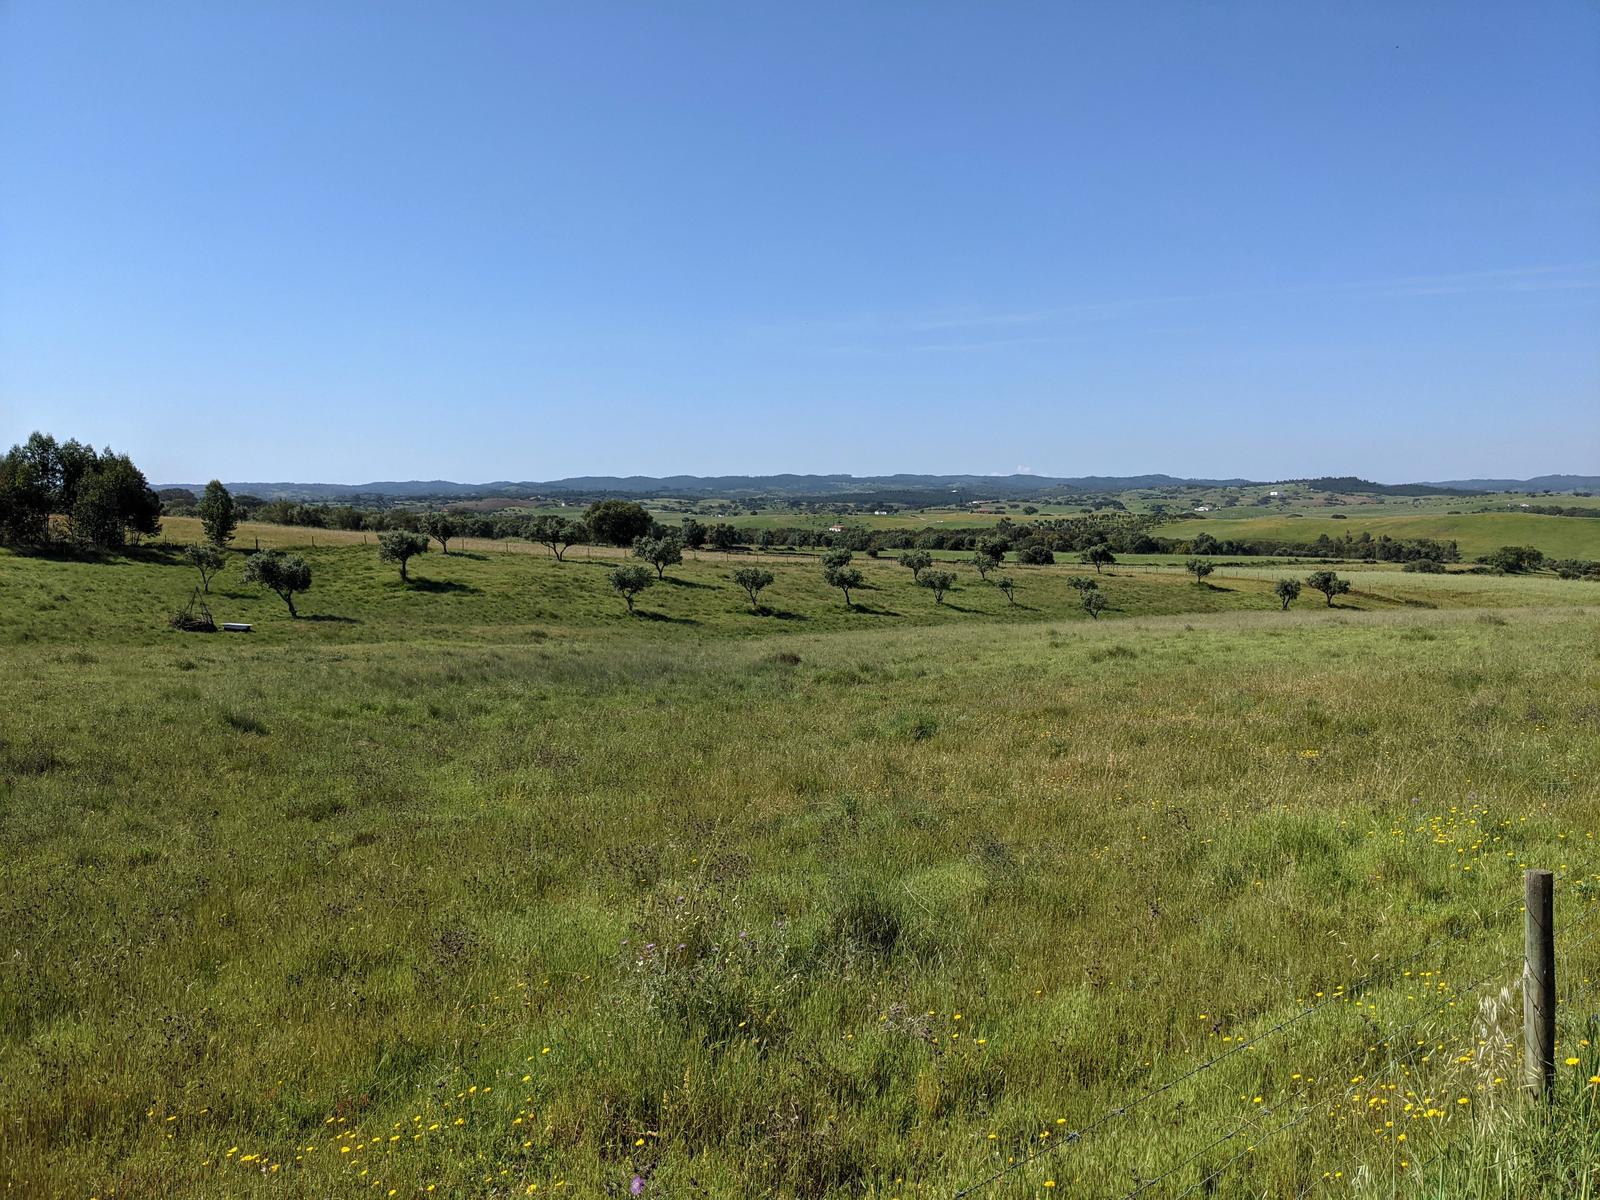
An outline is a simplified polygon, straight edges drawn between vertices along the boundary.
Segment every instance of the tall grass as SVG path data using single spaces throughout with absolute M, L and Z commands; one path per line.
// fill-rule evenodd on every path
M 895 565 L 873 564 L 869 605 L 901 617 L 846 612 L 808 568 L 779 576 L 772 605 L 805 618 L 757 617 L 706 563 L 644 597 L 669 620 L 628 620 L 595 567 L 505 556 L 429 556 L 413 573 L 473 590 L 406 589 L 357 548 L 312 551 L 319 578 L 300 620 L 223 580 L 211 607 L 258 621 L 251 637 L 181 635 L 160 628 L 183 574 L 157 557 L 98 563 L 0 560 L 0 663 L 15 695 L 0 715 L 0 1178 L 18 1195 L 495 1195 L 942 1196 L 1045 1146 L 1062 1146 L 1000 1179 L 985 1196 L 1122 1195 L 1252 1121 L 1146 1195 L 1175 1195 L 1239 1154 L 1212 1186 L 1222 1194 L 1583 1195 L 1597 1151 L 1590 1025 L 1600 939 L 1575 946 L 1600 867 L 1593 836 L 1600 762 L 1600 613 L 1577 607 L 1471 609 L 1478 594 L 1439 589 L 1433 610 L 1357 597 L 1360 609 L 1271 612 L 1270 582 L 1107 579 L 1127 597 L 1120 620 L 1075 617 L 1059 573 L 1041 572 L 1021 615 L 971 582 L 946 614 Z M 1558 869 L 1562 1105 L 1546 1120 L 1518 1102 L 1501 991 L 1516 984 L 1523 866 Z M 1074 1143 L 1066 1133 L 1239 1045 L 1246 1048 Z M 1259 1045 L 1254 1035 L 1326 1001 Z

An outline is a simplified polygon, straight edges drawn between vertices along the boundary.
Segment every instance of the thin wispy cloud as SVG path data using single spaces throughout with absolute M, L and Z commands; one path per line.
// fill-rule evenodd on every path
M 827 331 L 840 341 L 814 348 L 823 353 L 909 353 L 977 351 L 1053 341 L 1044 331 L 1078 324 L 1115 320 L 1159 308 L 1269 299 L 1356 296 L 1393 299 L 1504 294 L 1568 293 L 1600 290 L 1600 260 L 1566 264 L 1549 264 L 1435 274 L 1400 275 L 1388 278 L 1097 299 L 1063 306 L 990 312 L 872 313 L 807 327 L 810 334 Z M 1006 328 L 1040 330 L 1028 336 L 927 339 L 918 335 L 967 331 L 974 334 Z

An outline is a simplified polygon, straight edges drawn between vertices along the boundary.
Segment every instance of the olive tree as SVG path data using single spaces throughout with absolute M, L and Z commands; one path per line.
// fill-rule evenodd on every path
M 1185 564 L 1186 570 L 1195 576 L 1197 585 L 1203 584 L 1205 578 L 1214 572 L 1214 564 L 1203 558 L 1190 558 Z
M 977 571 L 982 579 L 987 580 L 988 573 L 1000 566 L 1000 559 L 991 553 L 980 549 L 974 553 L 968 561 Z
M 384 531 L 378 536 L 379 561 L 398 563 L 401 581 L 409 581 L 408 562 L 410 558 L 428 552 L 429 538 L 422 533 L 401 529 Z
M 533 519 L 527 526 L 527 535 L 533 541 L 549 548 L 557 561 L 563 561 L 564 552 L 574 545 L 584 544 L 588 535 L 584 523 L 555 515 L 542 515 Z
M 653 585 L 654 581 L 646 568 L 639 566 L 621 566 L 611 570 L 609 578 L 611 587 L 625 600 L 629 612 L 633 613 L 635 600 L 639 593 Z
M 310 589 L 312 582 L 311 569 L 302 556 L 289 554 L 276 550 L 266 550 L 253 553 L 244 565 L 243 582 L 257 584 L 277 593 L 286 604 L 292 619 L 298 616 L 293 597 Z
M 448 554 L 448 541 L 459 535 L 459 524 L 450 514 L 441 511 L 427 513 L 422 516 L 419 523 L 420 530 L 439 542 L 442 553 Z
M 649 563 L 655 568 L 658 580 L 664 578 L 664 571 L 669 566 L 681 564 L 683 560 L 683 542 L 674 532 L 661 537 L 639 537 L 633 541 L 632 555 Z
M 184 552 L 184 559 L 197 569 L 202 579 L 203 590 L 209 594 L 209 582 L 225 565 L 225 557 L 222 550 L 215 545 L 208 543 L 189 545 Z
M 758 599 L 759 593 L 774 582 L 774 576 L 772 572 L 758 567 L 749 566 L 736 569 L 732 576 L 733 581 L 747 593 L 753 611 L 760 612 Z
M 852 607 L 850 596 L 851 590 L 860 588 L 865 583 L 861 570 L 845 565 L 824 567 L 824 580 L 830 586 L 838 588 L 842 591 L 847 609 Z
M 1334 596 L 1348 593 L 1351 589 L 1350 583 L 1338 576 L 1335 571 L 1324 569 L 1312 573 L 1306 579 L 1306 584 L 1313 589 L 1324 593 L 1327 607 L 1332 607 Z
M 846 567 L 854 559 L 851 550 L 841 547 L 836 547 L 826 550 L 821 556 L 821 562 L 825 569 L 840 568 Z
M 1299 598 L 1301 591 L 1301 585 L 1299 581 L 1291 578 L 1284 578 L 1277 581 L 1274 588 L 1275 594 L 1281 603 L 1281 611 L 1286 611 L 1292 602 Z
M 938 571 L 928 570 L 920 579 L 920 585 L 926 587 L 933 591 L 936 604 L 943 605 L 945 593 L 954 586 L 956 578 L 952 572 L 942 570 Z
M 1104 594 L 1097 589 L 1085 590 L 1081 593 L 1081 606 L 1093 619 L 1098 620 L 1100 612 L 1106 607 L 1107 602 Z
M 933 561 L 932 556 L 925 550 L 909 550 L 899 556 L 899 563 L 912 571 L 914 581 L 918 583 L 922 582 L 922 573 L 932 566 Z
M 1090 547 L 1079 555 L 1079 563 L 1091 564 L 1095 567 L 1097 574 L 1101 573 L 1102 565 L 1113 564 L 1117 561 L 1113 553 L 1107 545 L 1102 543 Z
M 1068 585 L 1081 593 L 1086 593 L 1098 590 L 1098 583 L 1093 579 L 1081 576 L 1070 576 L 1067 581 Z
M 1016 584 L 1011 576 L 1001 576 L 995 580 L 995 586 L 1003 592 L 1007 599 L 1009 604 L 1015 605 L 1014 593 Z

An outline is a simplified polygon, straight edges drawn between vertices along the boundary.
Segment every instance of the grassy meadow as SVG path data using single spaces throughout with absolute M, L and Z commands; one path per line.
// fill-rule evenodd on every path
M 1202 533 L 1229 540 L 1314 542 L 1318 536 L 1388 536 L 1397 540 L 1428 539 L 1456 542 L 1467 561 L 1507 545 L 1533 545 L 1552 558 L 1600 559 L 1600 519 L 1517 512 L 1486 512 L 1477 510 L 1522 502 L 1518 496 L 1489 494 L 1466 497 L 1390 497 L 1366 494 L 1335 495 L 1286 486 L 1284 501 L 1265 509 L 1249 502 L 1222 508 L 1221 494 L 1152 498 L 1125 492 L 1121 498 L 1131 512 L 1148 512 L 1153 502 L 1177 513 L 1204 502 L 1214 509 L 1202 516 L 1169 521 L 1152 529 L 1155 536 L 1188 540 Z M 1082 515 L 1084 506 L 1035 503 L 1032 516 L 1023 512 L 1023 503 L 905 509 L 881 515 L 856 511 L 827 514 L 781 508 L 727 516 L 721 504 L 673 505 L 657 502 L 648 505 L 656 519 L 672 528 L 691 508 L 705 521 L 725 520 L 744 530 L 807 528 L 823 530 L 840 523 L 872 530 L 987 529 L 1003 517 L 1019 523 Z M 1535 497 L 1526 502 L 1585 508 L 1600 506 L 1600 498 L 1568 494 Z M 515 506 L 515 511 L 572 516 L 573 508 Z M 329 531 L 317 531 L 330 539 L 340 535 Z
M 240 585 L 237 553 L 208 598 L 216 619 L 254 621 L 250 636 L 179 634 L 165 625 L 197 580 L 159 546 L 105 560 L 0 556 L 0 664 L 14 697 L 0 714 L 0 1192 L 21 1197 L 947 1197 L 1005 1170 L 974 1196 L 1595 1196 L 1600 1148 L 1600 845 L 1600 587 L 1568 581 L 1362 571 L 1334 609 L 1309 590 L 1284 614 L 1270 590 L 1287 569 L 1220 569 L 1203 588 L 1169 565 L 1118 566 L 1100 578 L 1111 607 L 1091 621 L 1064 580 L 1086 567 L 1015 568 L 1016 606 L 968 569 L 942 608 L 891 559 L 855 559 L 870 582 L 850 612 L 811 559 L 766 562 L 777 576 L 758 614 L 727 578 L 742 559 L 703 554 L 643 594 L 632 618 L 606 584 L 607 560 L 484 543 L 413 560 L 410 586 L 354 533 L 242 528 L 238 542 L 302 546 L 316 579 L 293 622 L 279 599 Z M 1547 1117 L 1518 1100 L 1522 869 L 1558 871 L 1559 1102 Z
M 1205 531 L 1218 539 L 1312 542 L 1324 533 L 1331 538 L 1369 533 L 1375 538 L 1384 535 L 1400 540 L 1423 538 L 1457 542 L 1463 557 L 1469 560 L 1506 545 L 1533 545 L 1552 558 L 1600 558 L 1600 518 L 1576 517 L 1518 513 L 1369 513 L 1356 510 L 1345 516 L 1275 514 L 1255 516 L 1219 516 L 1215 514 L 1170 523 L 1153 529 L 1154 536 L 1192 538 Z

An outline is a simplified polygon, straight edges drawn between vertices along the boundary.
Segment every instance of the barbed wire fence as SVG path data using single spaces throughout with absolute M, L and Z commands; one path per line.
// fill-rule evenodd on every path
M 1395 1050 L 1397 1042 L 1426 1021 L 1478 993 L 1487 984 L 1517 968 L 1513 982 L 1523 980 L 1525 1008 L 1554 1011 L 1554 931 L 1550 917 L 1552 874 L 1532 869 L 1525 874 L 1525 896 L 1480 918 L 1488 923 L 1518 909 L 1524 912 L 1525 947 L 1513 954 L 1500 956 L 1493 967 L 1462 987 L 1452 987 L 1409 1020 L 1365 1042 L 1358 1051 L 1338 1058 L 1317 1076 L 1297 1076 L 1298 1086 L 1155 1176 L 1136 1179 L 1131 1189 L 1115 1194 L 1113 1200 L 1137 1200 L 1235 1140 L 1265 1127 L 1275 1115 L 1291 1109 L 1283 1122 L 1275 1124 L 1172 1197 L 1177 1200 L 1214 1189 L 1219 1178 L 1267 1141 L 1299 1126 L 1325 1108 L 1332 1113 L 1355 1094 L 1360 1075 L 1331 1098 L 1314 1099 L 1310 1092 L 1336 1067 L 1340 1075 L 1363 1064 L 1379 1049 Z M 1089 1136 L 1190 1081 L 1336 1005 L 1365 994 L 1446 945 L 1461 945 L 1466 939 L 1459 924 L 1438 935 L 1415 952 L 1336 989 L 1258 1033 L 1107 1110 L 1092 1121 L 1020 1156 L 954 1193 L 951 1200 L 965 1200 L 1042 1161 L 1079 1146 Z M 1525 1039 L 1524 1075 L 1531 1081 L 1553 1077 L 1553 1020 L 1551 1037 Z M 1563 946 L 1563 957 L 1569 960 L 1600 935 L 1600 905 L 1597 901 L 1568 925 L 1570 931 L 1588 930 L 1582 937 Z M 1418 1038 L 1400 1054 L 1391 1054 L 1385 1065 L 1390 1069 L 1415 1062 L 1429 1042 Z M 1414 1168 L 1419 1172 L 1438 1162 L 1451 1148 L 1447 1141 Z M 1537 887 L 1544 888 L 1544 927 L 1533 907 Z M 1296 1193 L 1297 1199 L 1311 1195 L 1322 1181 L 1312 1180 Z M 1585 897 L 1590 892 L 1579 875 L 1574 891 Z M 1533 1090 L 1549 1093 L 1535 1082 Z

